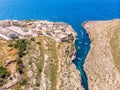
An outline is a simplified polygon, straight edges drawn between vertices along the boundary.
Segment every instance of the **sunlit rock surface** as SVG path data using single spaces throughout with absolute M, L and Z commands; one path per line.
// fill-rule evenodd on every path
M 120 90 L 120 20 L 118 19 L 114 20 L 106 21 L 93 21 L 85 22 L 83 25 L 84 29 L 85 28 L 89 35 L 91 42 L 91 48 L 87 57 L 85 61 L 84 68 L 85 71 L 87 75 L 88 79 L 89 90 Z
M 1 36 L 0 45 L 0 66 L 2 66 L 8 70 L 6 71 L 10 73 L 10 75 L 7 74 L 9 73 L 4 72 L 5 74 L 3 75 L 0 69 L 0 90 L 83 90 L 82 86 L 81 85 L 81 80 L 79 71 L 77 70 L 75 66 L 72 62 L 75 58 L 76 53 L 74 43 L 76 39 L 77 34 L 74 31 L 70 25 L 63 23 L 58 22 L 38 21 L 29 21 L 5 20 L 0 22 L 0 38 Z

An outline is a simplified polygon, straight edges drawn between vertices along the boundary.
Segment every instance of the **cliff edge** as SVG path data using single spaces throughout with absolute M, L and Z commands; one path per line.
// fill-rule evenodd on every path
M 106 21 L 93 21 L 85 22 L 83 25 L 83 26 L 86 30 L 89 35 L 91 42 L 91 47 L 88 55 L 87 56 L 86 61 L 85 59 L 84 69 L 87 75 L 88 79 L 89 90 L 120 90 L 120 20 L 118 19 L 114 20 Z
M 39 21 L 29 20 L 25 21 L 9 20 L 3 20 L 5 21 L 0 21 L 0 71 L 0 90 L 83 90 L 82 86 L 81 85 L 81 80 L 79 71 L 77 70 L 75 66 L 72 62 L 75 58 L 76 53 L 74 43 L 76 39 L 77 34 L 74 31 L 70 25 L 63 23 L 59 22 Z

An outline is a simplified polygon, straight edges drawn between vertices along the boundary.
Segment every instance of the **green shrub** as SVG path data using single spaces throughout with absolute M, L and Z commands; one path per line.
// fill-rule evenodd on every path
M 0 79 L 0 86 L 4 86 L 3 85 L 5 82 L 5 80 L 1 78 Z
M 12 47 L 13 47 L 13 43 L 12 45 L 11 43 L 7 46 Z
M 20 52 L 21 50 L 21 52 L 26 50 L 27 43 L 25 39 L 20 39 L 19 41 L 18 39 L 14 45 L 13 44 L 14 48 L 17 48 Z
M 21 85 L 26 85 L 27 83 L 27 82 L 26 78 L 22 78 L 19 83 Z
M 4 79 L 10 76 L 10 72 L 8 72 L 6 68 L 2 66 L 0 66 L 0 78 L 4 78 Z
M 22 62 L 21 58 L 20 60 L 19 58 L 17 61 L 17 64 L 21 64 Z
M 23 67 L 18 66 L 17 71 L 21 74 L 23 74 Z
M 29 40 L 34 41 L 35 41 L 35 39 L 33 37 Z
M 32 61 L 29 61 L 29 65 L 32 65 Z
M 42 72 L 42 68 L 38 68 L 38 71 L 41 72 Z
M 26 54 L 24 52 L 20 51 L 19 50 L 18 55 L 20 57 L 22 57 Z
M 37 81 L 36 86 L 39 87 L 40 85 L 39 81 L 38 83 Z

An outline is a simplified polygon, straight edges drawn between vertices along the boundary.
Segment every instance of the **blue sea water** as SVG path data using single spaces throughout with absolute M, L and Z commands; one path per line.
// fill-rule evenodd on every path
M 9 19 L 15 19 L 19 20 L 28 19 L 36 19 L 43 20 L 56 21 L 60 21 L 65 22 L 71 24 L 74 29 L 78 34 L 78 38 L 75 44 L 76 45 L 77 55 L 76 59 L 74 62 L 77 68 L 80 72 L 82 77 L 82 84 L 85 89 L 86 90 L 88 90 L 87 78 L 83 68 L 84 61 L 88 52 L 90 48 L 90 41 L 85 31 L 82 27 L 81 24 L 84 22 L 82 21 L 95 20 L 105 20 L 117 18 L 120 18 L 120 0 L 0 0 L 0 20 Z M 81 32 L 81 31 L 84 33 L 83 35 Z M 80 46 L 80 50 L 79 48 Z

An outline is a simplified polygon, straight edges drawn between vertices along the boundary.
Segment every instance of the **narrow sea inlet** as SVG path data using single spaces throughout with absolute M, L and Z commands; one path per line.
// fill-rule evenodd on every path
M 77 39 L 75 44 L 76 46 L 76 50 L 77 54 L 76 52 L 76 58 L 73 62 L 76 66 L 79 71 L 80 71 L 82 82 L 81 83 L 85 90 L 88 90 L 87 76 L 84 70 L 83 64 L 84 66 L 84 61 L 87 55 L 90 48 L 90 41 L 88 37 L 88 35 L 83 28 L 82 31 L 84 33 L 81 37 L 81 39 L 78 35 L 78 39 Z
M 10 19 L 23 20 L 35 19 L 36 20 L 45 20 L 59 22 L 57 21 L 69 23 L 74 29 L 78 34 L 78 37 L 75 44 L 76 46 L 77 56 L 75 61 L 74 62 L 77 68 L 80 72 L 82 77 L 82 84 L 85 89 L 86 90 L 88 90 L 87 77 L 83 69 L 84 61 L 90 48 L 90 41 L 88 36 L 85 30 L 81 26 L 84 21 L 93 20 L 106 20 L 116 18 L 120 18 L 120 14 L 119 12 L 120 8 L 119 6 L 120 0 L 28 0 L 30 1 L 26 0 L 0 0 L 0 20 Z

